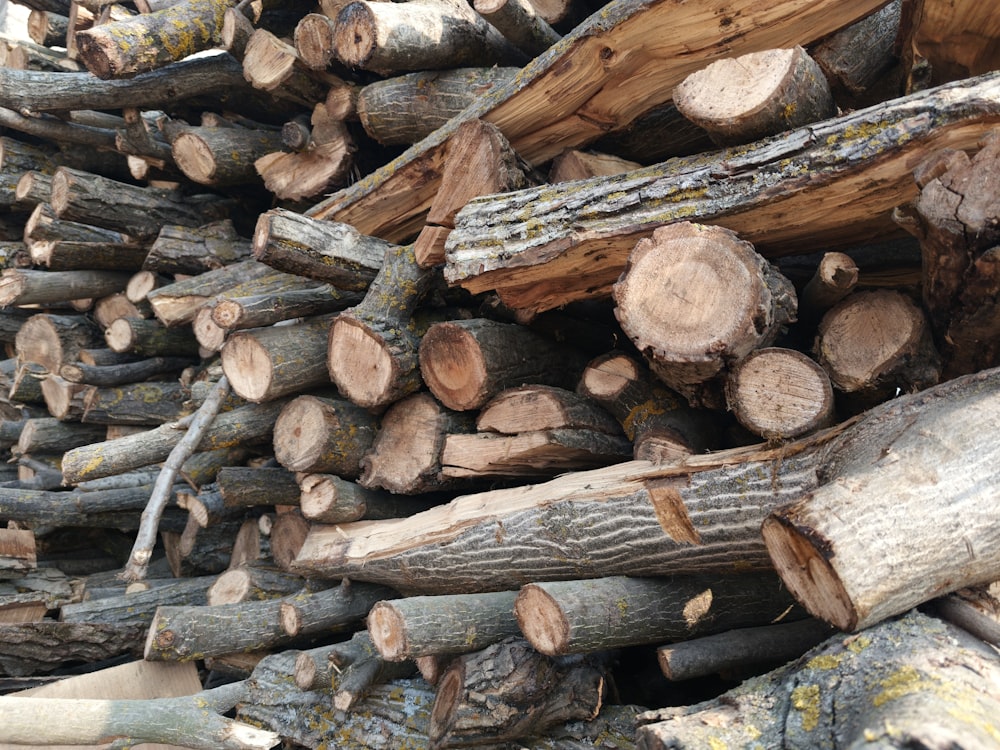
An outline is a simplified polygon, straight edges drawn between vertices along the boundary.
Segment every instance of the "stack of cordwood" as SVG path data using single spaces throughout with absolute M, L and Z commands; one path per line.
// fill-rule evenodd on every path
M 0 749 L 28 746 L 562 750 L 789 747 L 997 747 L 1000 743 L 1000 110 L 1000 14 L 988 3 L 917 0 L 414 0 L 0 0 L 0 314 L 0 664 Z

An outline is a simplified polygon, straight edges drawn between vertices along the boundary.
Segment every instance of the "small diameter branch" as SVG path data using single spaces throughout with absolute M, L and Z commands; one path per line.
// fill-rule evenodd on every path
M 148 502 L 141 516 L 140 526 L 128 561 L 121 575 L 123 579 L 131 581 L 143 580 L 146 576 L 147 568 L 156 540 L 159 522 L 172 493 L 173 484 L 183 464 L 197 448 L 206 430 L 213 422 L 230 390 L 228 379 L 223 375 L 190 420 L 183 420 L 177 424 L 179 429 L 187 422 L 187 432 L 172 450 L 161 469 Z

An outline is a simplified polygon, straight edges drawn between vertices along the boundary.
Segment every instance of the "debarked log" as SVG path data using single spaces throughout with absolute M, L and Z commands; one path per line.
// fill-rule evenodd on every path
M 971 148 L 994 123 L 1000 108 L 1000 75 L 990 74 L 937 87 L 798 129 L 739 148 L 672 160 L 621 175 L 474 199 L 456 216 L 456 226 L 446 242 L 446 279 L 475 293 L 494 288 L 510 307 L 539 311 L 585 297 L 607 296 L 637 239 L 650 235 L 657 226 L 681 220 L 719 224 L 735 231 L 766 257 L 799 252 L 803 242 L 834 248 L 894 233 L 890 210 L 916 196 L 911 170 L 921 155 L 942 147 Z M 530 204 L 530 218 L 523 213 Z

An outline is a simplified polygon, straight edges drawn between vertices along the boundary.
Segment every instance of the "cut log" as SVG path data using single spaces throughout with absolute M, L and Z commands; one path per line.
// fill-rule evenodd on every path
M 367 695 L 374 686 L 398 679 L 412 676 L 416 670 L 411 662 L 394 663 L 384 660 L 376 650 L 367 631 L 359 631 L 346 643 L 337 645 L 330 651 L 329 662 L 335 673 L 332 682 L 334 693 L 333 704 L 336 711 L 349 712 Z
M 549 183 L 556 183 L 601 176 L 611 176 L 620 174 L 640 168 L 642 164 L 612 155 L 575 149 L 567 149 L 553 160 L 549 173 Z
M 391 493 L 366 488 L 332 474 L 300 474 L 299 484 L 301 488 L 299 502 L 303 516 L 308 520 L 321 523 L 340 523 L 364 519 L 373 520 L 404 517 L 426 509 L 434 504 L 433 499 L 399 497 Z
M 476 423 L 478 431 L 512 434 L 541 430 L 586 428 L 614 435 L 621 434 L 621 426 L 608 412 L 589 399 L 570 391 L 549 386 L 524 386 L 503 391 L 484 406 L 477 417 Z
M 531 58 L 541 54 L 561 39 L 561 35 L 553 29 L 527 0 L 480 0 L 472 4 L 476 12 L 488 21 L 496 28 L 515 46 Z
M 720 383 L 727 371 L 756 348 L 770 345 L 786 324 L 794 321 L 798 303 L 791 282 L 734 233 L 724 228 L 682 222 L 657 229 L 650 238 L 638 241 L 614 290 L 617 318 L 632 341 L 646 357 L 657 376 L 695 406 L 719 407 L 723 404 Z
M 518 622 L 514 615 L 514 605 L 517 591 L 445 596 L 417 596 L 376 603 L 369 612 L 367 623 L 373 644 L 384 659 L 396 662 L 423 656 L 463 654 L 478 651 L 505 639 L 519 635 Z
M 215 269 L 250 257 L 252 250 L 251 243 L 239 236 L 231 220 L 225 219 L 198 227 L 167 224 L 161 227 L 155 240 L 150 247 L 142 267 L 146 271 L 164 274 L 196 274 Z
M 819 739 L 837 737 L 849 745 L 891 748 L 954 743 L 987 747 L 994 743 L 990 721 L 999 709 L 995 692 L 981 688 L 1000 679 L 997 656 L 961 630 L 915 612 L 900 619 L 887 622 L 853 637 L 833 636 L 792 663 L 745 682 L 715 699 L 696 704 L 647 712 L 638 716 L 637 747 L 643 750 L 721 746 L 740 747 L 759 745 L 767 747 L 814 746 Z
M 37 561 L 35 535 L 31 530 L 25 529 L 0 529 L 0 577 L 6 578 L 13 577 L 19 577 L 37 568 Z
M 421 341 L 419 353 L 421 373 L 428 388 L 447 407 L 458 411 L 478 409 L 504 389 L 525 384 L 552 385 L 569 388 L 574 386 L 585 364 L 583 355 L 568 346 L 558 344 L 532 332 L 523 326 L 484 319 L 472 319 L 437 323 L 431 326 Z
M 376 434 L 377 420 L 365 410 L 342 398 L 302 395 L 293 399 L 282 409 L 274 425 L 274 445 L 275 457 L 280 464 L 291 471 L 314 473 L 333 473 L 346 478 L 358 477 L 361 469 L 360 461 L 370 448 Z
M 329 328 L 326 361 L 328 378 L 334 382 L 343 395 L 359 406 L 377 411 L 423 387 L 418 357 L 421 335 L 427 328 L 412 316 L 440 275 L 418 265 L 413 245 L 395 247 L 387 250 L 381 269 L 358 305 L 336 316 Z
M 128 19 L 97 25 L 76 33 L 75 40 L 79 57 L 90 72 L 102 79 L 131 77 L 136 74 L 161 68 L 195 53 L 217 47 L 220 41 L 221 26 L 225 11 L 232 3 L 228 0 L 180 0 L 171 6 L 153 13 L 140 14 Z
M 679 681 L 712 675 L 741 676 L 752 670 L 771 668 L 795 659 L 833 634 L 831 626 L 812 617 L 799 620 L 732 630 L 660 647 L 657 651 L 659 664 L 665 676 L 672 681 Z
M 102 297 L 123 290 L 131 274 L 121 272 L 92 270 L 68 271 L 40 271 L 25 269 L 5 268 L 0 276 L 0 306 L 5 307 L 12 305 L 56 305 L 79 299 Z
M 29 455 L 33 453 L 61 453 L 69 449 L 104 439 L 107 430 L 97 425 L 86 425 L 70 422 L 64 422 L 54 418 L 33 418 L 24 421 L 16 447 L 16 451 L 23 455 Z
M 191 322 L 199 309 L 212 300 L 219 292 L 250 280 L 272 274 L 274 269 L 269 266 L 249 258 L 190 278 L 147 291 L 146 297 L 153 309 L 155 315 L 164 325 L 173 326 Z
M 44 619 L 39 622 L 0 626 L 0 674 L 21 676 L 51 673 L 72 662 L 96 662 L 115 657 L 140 653 L 145 630 L 142 625 L 122 626 L 102 624 L 64 623 Z M 66 741 L 79 742 L 78 736 Z M 13 740 L 12 736 L 5 733 L 5 739 Z M 31 736 L 37 737 L 37 727 Z
M 100 443 L 96 443 L 69 451 L 63 456 L 63 471 L 67 484 L 75 484 L 82 481 L 121 473 L 128 470 L 149 465 L 166 459 L 172 449 L 183 437 L 184 433 L 174 424 L 167 424 L 148 431 Z M 218 415 L 198 446 L 203 451 L 236 446 L 248 446 L 271 440 L 275 420 L 285 403 L 278 401 L 265 404 L 250 404 Z
M 717 145 L 731 145 L 745 143 L 831 117 L 837 112 L 829 85 L 820 67 L 800 45 L 792 48 L 760 51 L 733 58 L 722 59 L 689 76 L 673 90 L 674 102 L 681 114 L 708 132 Z
M 531 431 L 512 435 L 500 435 L 492 433 L 458 434 L 446 436 L 441 455 L 441 476 L 446 477 L 473 478 L 502 477 L 517 479 L 552 476 L 569 471 L 579 471 L 621 462 L 632 456 L 632 444 L 622 434 L 612 434 L 587 428 Z
M 295 475 L 283 468 L 226 466 L 222 468 L 217 475 L 216 480 L 226 506 L 231 508 L 276 505 L 297 505 L 300 492 Z
M 445 124 L 482 96 L 511 80 L 519 68 L 494 66 L 486 68 L 457 68 L 450 70 L 415 72 L 371 83 L 363 87 L 359 93 L 357 105 L 358 117 L 367 135 L 383 145 L 409 145 L 417 142 Z
M 929 157 L 917 167 L 914 174 L 921 193 L 912 206 L 897 212 L 897 220 L 917 237 L 920 243 L 923 270 L 922 295 L 944 362 L 944 377 L 950 377 L 997 365 L 1000 356 L 995 342 L 999 316 L 995 299 L 998 257 L 996 246 L 1000 241 L 995 226 L 999 211 L 994 197 L 986 186 L 992 184 L 1000 167 L 1000 133 L 993 131 L 980 141 L 980 148 L 972 158 L 961 151 L 945 149 Z
M 107 365 L 90 365 L 78 362 L 61 365 L 58 374 L 69 382 L 102 387 L 111 387 L 131 384 L 163 375 L 179 372 L 183 369 L 196 363 L 196 359 L 179 357 L 154 357 L 133 362 Z
M 330 381 L 324 348 L 335 313 L 316 317 L 297 323 L 235 332 L 229 336 L 221 350 L 222 366 L 236 393 L 249 401 L 258 403 L 328 385 Z
M 512 82 L 481 98 L 463 117 L 484 119 L 498 126 L 518 153 L 530 163 L 541 164 L 567 148 L 578 147 L 626 124 L 650 108 L 669 100 L 673 88 L 685 77 L 721 53 L 732 55 L 796 44 L 805 45 L 879 8 L 884 2 L 865 0 L 836 4 L 837 13 L 831 13 L 832 1 L 807 6 L 785 0 L 772 0 L 766 4 L 744 0 L 735 6 L 729 2 L 667 7 L 658 3 L 615 2 L 576 28 Z M 311 208 L 311 216 L 350 223 L 361 232 L 400 242 L 419 229 L 421 219 L 437 190 L 444 150 L 457 122 L 442 128 L 388 164 Z M 742 33 L 719 41 L 719 19 L 738 19 Z M 617 262 L 618 269 L 604 281 L 586 273 L 585 288 L 598 283 L 612 283 L 623 263 Z M 689 30 L 698 29 L 704 36 L 693 39 Z M 640 54 L 619 54 L 625 49 L 644 51 Z M 782 18 L 781 24 L 766 19 Z
M 363 235 L 349 225 L 316 220 L 285 209 L 273 209 L 259 215 L 253 239 L 254 256 L 260 262 L 274 269 L 327 282 L 344 290 L 364 290 L 376 276 L 386 254 L 393 246 L 385 241 Z
M 693 453 L 699 453 L 718 446 L 720 442 L 718 419 L 709 411 L 691 408 L 681 396 L 667 388 L 655 378 L 643 362 L 625 353 L 613 351 L 595 358 L 587 365 L 577 386 L 578 391 L 602 405 L 616 417 L 633 446 L 633 458 L 659 463 L 675 461 Z
M 303 578 L 269 565 L 250 563 L 244 563 L 219 575 L 206 592 L 206 604 L 213 606 L 249 601 L 255 601 L 278 598 L 282 596 L 293 594 L 306 587 L 306 583 Z
M 244 49 L 243 68 L 245 77 L 255 88 L 269 92 L 282 99 L 310 108 L 324 101 L 328 88 L 342 82 L 336 76 L 312 69 L 301 63 L 294 47 L 265 28 L 255 28 Z
M 826 371 L 806 355 L 796 350 L 778 347 L 767 347 L 753 352 L 734 367 L 725 384 L 725 394 L 727 406 L 741 424 L 754 434 L 769 440 L 783 440 L 795 438 L 833 424 L 835 417 L 833 388 Z
M 143 358 L 154 357 L 174 357 L 197 358 L 199 354 L 198 342 L 189 328 L 169 328 L 158 320 L 119 318 L 106 329 L 104 334 L 106 343 L 112 351 L 133 354 Z
M 440 680 L 428 731 L 432 748 L 459 747 L 496 741 L 506 741 L 538 734 L 553 725 L 576 719 L 591 720 L 599 713 L 605 693 L 605 669 L 589 659 L 558 661 L 537 653 L 521 639 L 509 639 L 476 653 L 460 657 L 451 664 Z
M 880 415 L 867 442 L 854 444 L 847 433 L 832 445 L 825 483 L 798 501 L 776 510 L 764 523 L 763 536 L 776 568 L 792 593 L 813 614 L 846 631 L 864 628 L 927 600 L 966 586 L 997 579 L 998 562 L 993 557 L 995 525 L 990 522 L 982 494 L 992 472 L 991 443 L 982 439 L 997 421 L 996 369 L 952 380 L 923 392 L 895 399 L 878 408 Z M 893 570 L 893 575 L 873 575 L 873 571 Z M 909 419 L 900 423 L 897 416 L 910 413 Z
M 91 598 L 82 602 L 64 605 L 60 609 L 60 621 L 70 623 L 93 623 L 138 624 L 149 626 L 159 606 L 204 606 L 207 602 L 207 593 L 216 580 L 217 576 L 201 576 L 175 580 L 167 579 L 166 583 L 154 586 L 144 591 L 127 591 L 122 595 Z
M 535 649 L 550 656 L 598 651 L 629 646 L 679 640 L 738 627 L 766 624 L 786 614 L 793 600 L 773 571 L 754 575 L 705 577 L 638 578 L 614 577 L 591 580 L 531 583 L 521 588 L 513 608 L 521 631 Z
M 220 294 L 211 310 L 202 307 L 198 315 L 208 313 L 213 324 L 219 328 L 223 335 L 228 331 L 269 326 L 279 322 L 301 317 L 309 318 L 343 310 L 358 304 L 363 298 L 362 293 L 341 290 L 331 285 L 289 274 L 289 283 L 287 289 L 268 292 L 251 293 L 251 286 L 242 286 Z
M 334 42 L 336 57 L 348 67 L 373 71 L 385 76 L 411 71 L 460 67 L 500 65 L 522 65 L 529 59 L 467 5 L 445 0 L 426 0 L 399 7 L 358 0 L 343 7 L 337 16 Z
M 447 244 L 446 279 L 477 293 L 494 288 L 511 308 L 539 311 L 585 297 L 605 296 L 620 273 L 635 242 L 663 224 L 680 220 L 724 225 L 755 246 L 765 257 L 801 252 L 804 243 L 815 249 L 832 249 L 892 234 L 891 210 L 916 196 L 911 173 L 913 162 L 938 147 L 969 148 L 991 127 L 1000 102 L 1000 76 L 989 75 L 933 89 L 857 111 L 742 148 L 670 162 L 621 175 L 474 199 L 459 213 Z M 531 158 L 506 131 L 519 154 Z M 522 207 L 531 204 L 531 218 L 525 219 Z M 346 215 L 346 211 L 330 213 L 332 219 Z
M 283 603 L 296 604 L 301 608 L 315 599 L 317 616 L 304 623 L 299 635 L 327 631 L 336 626 L 343 627 L 363 620 L 374 603 L 396 594 L 385 587 L 358 583 L 314 592 L 305 591 L 276 599 L 199 607 L 160 607 L 150 627 L 144 654 L 145 659 L 153 661 L 182 661 L 235 652 L 247 652 L 290 643 L 291 637 L 282 629 L 280 611 Z
M 52 178 L 52 206 L 58 218 L 84 222 L 94 222 L 98 225 L 137 237 L 154 237 L 165 223 L 198 226 L 227 217 L 231 203 L 218 197 L 202 196 L 201 200 L 187 199 L 167 191 L 135 186 L 61 166 Z
M 818 265 L 814 274 L 805 285 L 799 297 L 799 311 L 801 319 L 810 321 L 818 318 L 830 308 L 850 293 L 854 289 L 859 277 L 859 269 L 853 258 L 841 252 L 829 252 L 824 254 Z
M 961 589 L 934 601 L 932 608 L 933 613 L 940 618 L 960 627 L 984 641 L 996 646 L 1000 643 L 1000 600 L 997 596 L 998 592 L 997 583 L 993 583 Z
M 75 315 L 53 315 L 44 313 L 33 316 L 21 324 L 15 339 L 15 348 L 19 362 L 32 362 L 53 373 L 58 372 L 62 364 L 74 361 L 82 350 L 94 347 L 103 343 L 99 329 L 87 317 Z
M 186 176 L 194 182 L 214 187 L 253 184 L 256 180 L 255 160 L 282 147 L 280 131 L 227 127 L 192 127 L 180 134 L 171 143 L 172 153 L 176 164 Z
M 933 342 L 929 322 L 923 310 L 908 296 L 899 290 L 886 289 L 857 292 L 849 296 L 828 311 L 820 322 L 815 347 L 817 361 L 827 371 L 834 386 L 850 398 L 856 408 L 863 408 L 891 397 L 900 389 L 904 391 L 919 390 L 939 381 L 941 361 Z
M 269 533 L 270 555 L 274 562 L 283 570 L 290 571 L 292 562 L 300 551 L 309 530 L 309 522 L 304 519 L 299 508 L 287 508 L 273 516 Z

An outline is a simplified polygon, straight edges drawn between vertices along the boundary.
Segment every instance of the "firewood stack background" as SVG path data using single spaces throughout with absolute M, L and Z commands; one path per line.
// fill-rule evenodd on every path
M 3 341 L 0 512 L 0 747 L 125 743 L 202 748 L 623 748 L 1000 746 L 1000 604 L 990 583 L 1000 578 L 1000 306 L 1000 14 L 988 4 L 927 0 L 538 0 L 309 0 L 23 0 L 0 0 L 7 31 L 0 42 L 0 337 Z

